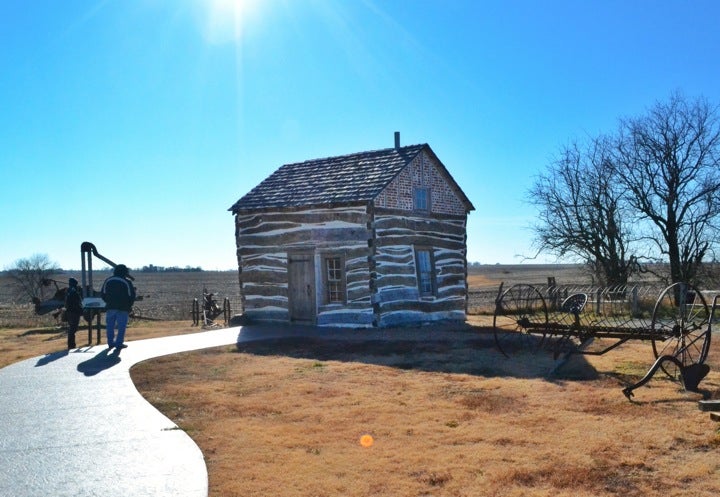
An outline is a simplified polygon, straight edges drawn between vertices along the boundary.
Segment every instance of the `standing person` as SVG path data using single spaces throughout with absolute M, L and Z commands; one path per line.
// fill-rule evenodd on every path
M 68 326 L 68 349 L 76 348 L 75 335 L 78 329 L 80 318 L 83 312 L 81 295 L 78 286 L 78 282 L 76 279 L 71 277 L 69 280 L 69 287 L 65 297 L 65 313 Z
M 115 268 L 112 276 L 106 279 L 102 286 L 101 295 L 106 305 L 106 319 L 107 341 L 109 348 L 115 348 L 117 351 L 128 346 L 124 344 L 125 333 L 128 321 L 129 314 L 136 297 L 135 289 L 130 281 L 128 268 L 124 264 L 119 264 Z M 115 334 L 115 329 L 117 325 L 117 337 Z

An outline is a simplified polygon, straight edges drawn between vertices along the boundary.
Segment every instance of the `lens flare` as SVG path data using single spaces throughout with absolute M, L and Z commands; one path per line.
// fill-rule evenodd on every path
M 251 18 L 258 13 L 260 1 L 256 0 L 201 0 L 204 7 L 204 14 L 206 18 L 204 32 L 207 40 L 211 43 L 220 45 L 233 42 L 238 43 L 242 40 L 244 27 L 248 24 L 252 22 Z

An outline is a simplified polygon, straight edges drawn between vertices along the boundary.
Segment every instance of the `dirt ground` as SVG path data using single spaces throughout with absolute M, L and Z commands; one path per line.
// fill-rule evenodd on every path
M 630 343 L 602 356 L 576 356 L 554 374 L 549 373 L 557 365 L 550 354 L 525 352 L 506 358 L 496 350 L 487 317 L 473 317 L 463 326 L 389 330 L 380 339 L 364 341 L 308 340 L 269 340 L 160 358 L 137 365 L 131 373 L 142 394 L 186 431 L 200 446 L 207 461 L 211 496 L 281 495 L 286 496 L 475 496 L 564 496 L 717 495 L 720 490 L 720 429 L 696 403 L 702 397 L 720 397 L 720 349 L 715 344 L 707 361 L 713 370 L 701 385 L 702 393 L 689 393 L 660 373 L 629 402 L 620 390 L 641 378 L 654 359 L 648 343 Z M 0 366 L 64 349 L 67 338 L 61 328 L 0 329 Z M 186 322 L 138 322 L 127 331 L 129 340 L 200 331 Z
M 654 360 L 649 343 L 630 343 L 602 356 L 576 356 L 552 375 L 557 364 L 549 353 L 522 353 L 506 358 L 496 350 L 486 319 L 479 318 L 459 327 L 389 330 L 382 339 L 366 341 L 275 339 L 160 358 L 136 366 L 130 373 L 143 395 L 187 432 L 201 447 L 209 469 L 210 496 L 479 496 L 647 496 L 716 496 L 720 491 L 720 430 L 706 412 L 699 411 L 697 401 L 720 393 L 720 354 L 711 347 L 711 373 L 702 383 L 703 394 L 682 391 L 680 385 L 659 374 L 648 385 L 637 390 L 632 403 L 620 392 L 623 387 L 638 380 Z
M 32 357 L 49 354 L 63 350 L 67 347 L 67 335 L 65 325 L 61 326 L 47 326 L 28 329 L 16 328 L 0 328 L 0 368 Z M 197 332 L 203 330 L 196 326 L 192 326 L 186 321 L 139 321 L 134 323 L 128 328 L 126 336 L 127 341 Z M 88 333 L 87 328 L 83 328 L 76 335 L 76 343 L 79 347 L 88 343 Z M 91 338 L 92 344 L 96 343 L 97 333 L 93 330 Z M 106 342 L 104 327 L 101 333 L 101 344 Z

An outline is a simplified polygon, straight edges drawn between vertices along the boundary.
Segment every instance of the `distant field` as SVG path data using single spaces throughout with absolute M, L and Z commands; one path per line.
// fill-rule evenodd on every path
M 139 294 L 160 298 L 170 295 L 173 299 L 201 296 L 204 287 L 220 295 L 231 296 L 239 294 L 238 276 L 236 271 L 204 271 L 200 272 L 182 272 L 148 273 L 132 272 Z M 522 283 L 546 284 L 548 277 L 554 277 L 559 284 L 590 284 L 592 280 L 582 265 L 520 264 L 516 265 L 482 265 L 469 267 L 469 287 L 474 288 L 482 288 L 490 286 L 498 286 L 501 281 L 507 284 Z M 10 278 L 6 274 L 0 273 L 0 303 L 18 302 L 17 296 L 12 287 Z M 79 271 L 69 271 L 58 275 L 54 278 L 65 285 L 69 276 L 81 280 Z M 100 287 L 104 279 L 110 275 L 110 271 L 94 271 L 94 287 Z
M 144 273 L 131 271 L 139 295 L 143 295 L 147 298 L 165 299 L 169 296 L 173 299 L 201 297 L 204 286 L 214 293 L 226 295 L 235 295 L 239 291 L 237 271 L 170 272 L 160 273 Z M 0 273 L 0 303 L 23 303 L 14 288 L 12 280 L 4 273 Z M 81 271 L 67 271 L 53 277 L 63 286 L 67 286 L 67 281 L 71 276 L 81 281 Z M 95 289 L 100 289 L 105 278 L 111 275 L 110 271 L 93 271 L 93 285 Z M 46 297 L 51 296 L 54 290 L 52 286 L 47 289 Z
M 471 289 L 483 289 L 489 287 L 497 287 L 503 281 L 506 286 L 518 283 L 541 284 L 547 284 L 548 277 L 555 277 L 557 284 L 591 284 L 591 279 L 581 265 L 537 265 L 520 264 L 516 265 L 492 265 L 470 266 L 468 272 L 468 284 Z
M 202 299 L 204 289 L 214 294 L 221 303 L 224 298 L 230 299 L 232 311 L 240 308 L 238 276 L 236 271 L 202 271 L 204 272 L 152 273 L 130 272 L 135 279 L 138 296 L 143 298 L 136 303 L 136 312 L 141 316 L 154 319 L 169 320 L 191 320 L 191 311 L 193 299 Z M 52 325 L 55 321 L 51 315 L 35 316 L 32 304 L 19 296 L 10 278 L 5 274 L 0 274 L 0 326 L 35 326 Z M 71 271 L 55 276 L 61 287 L 67 286 L 68 277 L 74 277 L 81 282 L 80 271 Z M 93 287 L 97 290 L 101 287 L 104 280 L 110 275 L 110 271 L 94 271 L 93 276 Z M 51 298 L 56 288 L 52 286 L 45 291 L 44 298 Z
M 240 310 L 240 301 L 238 275 L 236 271 L 202 271 L 204 272 L 150 273 L 132 272 L 138 294 L 144 298 L 136 303 L 136 313 L 142 317 L 165 320 L 189 320 L 193 298 L 201 299 L 205 288 L 220 301 L 228 297 L 233 314 Z M 549 265 L 518 264 L 514 265 L 490 265 L 470 266 L 468 277 L 472 303 L 470 311 L 477 308 L 476 301 L 492 301 L 500 284 L 504 282 L 505 288 L 515 283 L 546 284 L 549 277 L 554 277 L 559 285 L 590 285 L 592 280 L 580 265 Z M 55 321 L 50 315 L 36 316 L 30 303 L 19 296 L 7 274 L 0 274 L 0 326 L 35 326 L 52 325 Z M 54 276 L 61 286 L 67 286 L 68 277 L 81 278 L 80 271 L 70 271 Z M 99 290 L 104 279 L 110 275 L 110 271 L 94 271 L 93 276 L 93 287 Z M 50 298 L 55 291 L 54 287 L 49 287 L 43 298 Z

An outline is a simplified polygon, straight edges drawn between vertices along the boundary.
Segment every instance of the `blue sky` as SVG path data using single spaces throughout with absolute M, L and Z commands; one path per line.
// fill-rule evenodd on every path
M 0 3 L 0 166 L 3 182 L 0 221 L 0 268 L 39 252 L 66 268 L 80 268 L 80 243 L 90 240 L 106 258 L 129 265 L 200 266 L 206 269 L 236 268 L 233 216 L 226 209 L 282 164 L 393 146 L 393 132 L 400 131 L 402 144 L 428 143 L 477 207 L 468 220 L 468 260 L 484 263 L 518 263 L 532 254 L 530 226 L 537 211 L 527 202 L 526 191 L 562 145 L 573 139 L 614 130 L 619 118 L 638 115 L 676 90 L 720 104 L 720 2 L 684 1 L 257 0 L 244 2 L 228 0 L 5 0 Z M 556 261 L 545 256 L 535 262 Z

